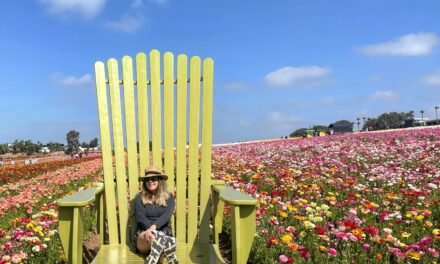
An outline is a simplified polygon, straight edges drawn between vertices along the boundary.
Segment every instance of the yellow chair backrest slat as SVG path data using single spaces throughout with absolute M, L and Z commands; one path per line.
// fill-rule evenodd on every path
M 212 114 L 213 108 L 213 60 L 208 58 L 203 61 L 198 57 L 190 58 L 188 68 L 188 57 L 182 54 L 177 57 L 177 66 L 173 54 L 168 52 L 161 57 L 160 51 L 154 50 L 147 55 L 143 53 L 137 54 L 134 68 L 132 59 L 126 55 L 122 60 L 122 80 L 119 79 L 118 62 L 114 59 L 108 60 L 108 87 L 107 87 L 104 64 L 100 61 L 95 64 L 100 130 L 104 170 L 106 210 L 110 244 L 128 243 L 130 236 L 129 226 L 133 213 L 129 212 L 128 201 L 132 202 L 140 188 L 138 180 L 139 173 L 144 173 L 145 168 L 150 164 L 161 166 L 169 177 L 168 183 L 170 190 L 176 192 L 176 212 L 173 227 L 178 243 L 190 245 L 197 244 L 203 249 L 209 244 L 209 236 L 211 177 Z M 153 144 L 150 153 L 150 140 Z
M 186 188 L 187 172 L 186 161 L 187 117 L 187 66 L 187 55 L 179 55 L 177 61 L 177 122 L 176 135 L 177 135 L 176 150 L 176 208 L 186 208 Z M 176 233 L 177 243 L 186 243 L 186 232 L 185 228 L 187 224 L 186 211 L 182 210 L 176 210 L 176 217 L 179 221 L 176 222 Z

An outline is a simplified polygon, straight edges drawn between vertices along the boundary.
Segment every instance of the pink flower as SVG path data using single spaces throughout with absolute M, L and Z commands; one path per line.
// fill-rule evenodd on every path
M 371 247 L 369 244 L 365 243 L 364 243 L 362 247 L 363 247 L 364 250 L 368 251 L 372 248 Z
M 327 252 L 331 255 L 333 256 L 337 255 L 337 250 L 333 248 L 329 248 Z
M 284 226 L 279 226 L 276 228 L 276 232 L 280 232 L 280 233 L 285 231 L 285 230 Z
M 281 255 L 278 257 L 278 261 L 281 263 L 287 263 L 289 259 L 286 255 Z
M 428 248 L 428 252 L 434 257 L 438 257 L 439 256 L 439 252 L 437 252 L 435 248 Z
M 12 249 L 13 247 L 13 243 L 10 241 L 9 241 L 5 243 L 4 247 L 6 251 L 8 251 Z

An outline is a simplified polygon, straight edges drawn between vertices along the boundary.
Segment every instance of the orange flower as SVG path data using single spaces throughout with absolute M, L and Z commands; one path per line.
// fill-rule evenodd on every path
M 352 234 L 356 236 L 361 236 L 363 232 L 360 228 L 356 228 L 352 230 Z
M 297 245 L 299 244 L 294 243 L 290 243 L 289 246 L 290 250 L 295 251 L 297 250 L 299 246 Z
M 376 255 L 376 259 L 380 261 L 383 259 L 383 255 L 381 253 L 377 253 Z

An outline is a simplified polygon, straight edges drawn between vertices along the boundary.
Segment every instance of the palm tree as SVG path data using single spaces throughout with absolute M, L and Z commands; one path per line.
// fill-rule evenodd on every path
M 422 123 L 422 126 L 424 124 L 423 120 L 425 120 L 423 118 L 424 110 L 420 110 L 421 116 L 422 121 L 421 119 Z
M 435 112 L 436 112 L 436 121 L 438 120 L 438 115 L 437 115 L 437 112 L 439 108 L 439 106 L 435 106 Z M 436 123 L 437 123 L 437 122 Z

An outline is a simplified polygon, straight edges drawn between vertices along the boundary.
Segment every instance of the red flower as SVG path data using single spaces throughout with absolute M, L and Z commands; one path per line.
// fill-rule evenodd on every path
M 325 229 L 322 227 L 318 225 L 316 225 L 315 228 L 314 228 L 318 235 L 324 235 L 325 233 Z
M 371 226 L 369 226 L 365 228 L 364 227 L 363 231 L 368 234 L 373 235 L 374 235 L 378 234 L 379 230 L 377 227 Z
M 348 221 L 344 221 L 344 226 L 350 229 L 353 229 L 358 227 L 358 224 L 352 221 L 346 220 Z

